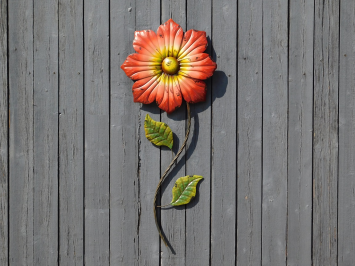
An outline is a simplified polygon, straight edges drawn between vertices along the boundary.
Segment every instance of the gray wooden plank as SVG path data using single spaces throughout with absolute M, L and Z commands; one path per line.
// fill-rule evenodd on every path
M 287 204 L 287 132 L 288 91 L 287 55 L 288 57 L 288 0 L 274 1 L 263 1 L 263 190 L 262 194 L 263 198 L 262 225 L 262 265 L 286 265 Z
M 156 121 L 160 121 L 160 110 L 155 103 L 148 105 L 141 105 L 138 123 L 139 135 L 139 146 L 138 150 L 139 154 L 139 160 L 138 164 L 139 170 L 138 176 L 139 188 L 138 200 L 139 208 L 139 221 L 137 229 L 138 239 L 139 265 L 150 265 L 154 266 L 159 265 L 160 257 L 160 238 L 156 228 L 153 212 L 153 201 L 156 187 L 160 178 L 160 149 L 148 141 L 145 136 L 144 121 L 146 114 Z M 156 32 L 160 24 L 160 0 L 143 0 L 136 2 L 136 30 L 146 30 L 150 29 Z
M 314 265 L 336 265 L 337 261 L 337 192 L 338 170 L 338 81 L 339 25 L 339 1 L 323 1 L 315 0 L 314 54 L 314 113 L 313 162 L 313 242 L 312 256 Z
M 211 213 L 211 265 L 234 265 L 236 261 L 235 251 L 236 249 L 236 213 L 237 171 L 236 167 L 237 157 L 237 123 L 236 119 L 237 113 L 237 51 L 237 5 L 236 1 L 228 0 L 214 0 L 212 3 L 213 8 L 212 13 L 212 50 L 214 55 L 214 59 L 218 66 L 216 71 L 212 78 L 212 99 L 214 99 L 212 106 L 212 156 Z
M 9 27 L 9 97 L 10 126 L 9 139 L 9 172 L 9 225 L 9 262 L 14 265 L 34 265 L 33 260 L 33 248 L 34 244 L 33 231 L 33 124 L 33 11 L 33 1 L 23 0 L 8 1 L 8 10 L 10 15 L 8 19 Z
M 112 178 L 110 184 L 110 261 L 111 265 L 138 265 L 138 235 L 137 233 L 139 212 L 138 201 L 138 160 L 139 142 L 138 132 L 143 125 L 139 118 L 139 104 L 133 103 L 132 88 L 133 83 L 125 74 L 120 67 L 128 55 L 134 52 L 132 44 L 134 37 L 136 13 L 135 2 L 121 0 L 119 1 L 111 1 L 110 10 L 110 17 L 111 31 L 110 35 L 111 51 L 110 65 L 111 77 L 111 98 L 110 151 L 110 171 Z M 140 187 L 141 191 L 145 188 Z
M 289 41 L 289 102 L 288 149 L 288 189 L 287 200 L 288 208 L 287 231 L 287 265 L 311 265 L 312 225 L 312 136 L 313 84 L 313 34 L 314 12 L 314 1 L 307 0 L 303 2 L 297 1 L 290 1 Z
M 205 102 L 190 105 L 192 119 L 190 136 L 186 150 L 186 175 L 200 175 L 205 178 L 198 186 L 196 196 L 191 203 L 186 206 L 186 265 L 209 265 L 210 253 L 210 197 L 211 175 L 210 167 L 211 163 L 211 156 L 209 156 L 211 149 L 211 79 L 207 79 L 207 96 Z M 187 2 L 187 29 L 194 29 L 204 31 L 209 38 L 211 37 L 211 11 L 212 13 L 211 5 L 212 1 L 193 0 Z M 210 41 L 205 52 L 211 54 L 211 44 Z
M 262 10 L 262 0 L 254 0 L 252 1 L 239 1 L 238 10 L 238 118 L 238 149 L 237 153 L 238 157 L 237 169 L 238 173 L 237 212 L 237 265 L 259 265 L 261 261 L 261 246 L 262 233 L 261 229 L 262 207 L 262 99 Z
M 34 176 L 34 209 L 33 213 L 34 217 L 34 263 L 37 265 L 53 265 L 57 263 L 58 259 L 58 0 L 53 0 L 49 1 L 44 0 L 40 1 L 34 1 L 34 73 L 33 77 L 34 89 L 34 95 L 33 99 L 34 109 L 34 168 L 33 172 Z
M 161 240 L 161 265 L 185 265 L 186 261 L 185 254 L 185 243 L 186 239 L 185 226 L 185 206 L 180 206 L 173 208 L 161 209 L 161 222 L 162 230 L 165 234 L 167 239 L 171 246 L 172 250 L 164 245 L 164 244 Z M 164 173 L 166 169 L 183 143 L 185 136 L 185 121 L 187 116 L 186 105 L 183 100 L 181 107 L 177 109 L 169 115 L 162 111 L 161 116 L 161 121 L 169 125 L 169 126 L 175 135 L 173 148 L 174 154 L 166 147 L 161 148 L 161 173 Z M 186 0 L 170 0 L 161 2 L 161 24 L 165 23 L 170 17 L 186 31 Z M 177 178 L 185 176 L 185 152 L 182 153 L 177 161 L 177 163 L 166 178 L 162 186 L 161 204 L 165 205 L 171 202 L 171 192 Z
M 83 95 L 84 84 L 83 75 L 83 1 L 69 0 L 60 0 L 59 5 L 59 121 L 59 207 L 59 265 L 83 265 L 84 259 L 84 190 L 84 160 Z
M 109 235 L 110 200 L 110 171 L 109 167 L 110 151 L 110 144 L 109 139 L 110 131 L 109 90 L 110 92 L 109 67 L 109 0 L 89 0 L 84 2 L 84 95 L 85 93 L 84 102 L 85 167 L 84 179 L 85 185 L 84 195 L 85 199 L 85 230 L 84 235 L 85 241 L 84 246 L 85 254 L 84 263 L 87 265 L 108 265 L 110 261 L 110 233 Z
M 340 7 L 340 48 L 339 95 L 339 150 L 338 207 L 338 265 L 350 265 L 354 263 L 355 259 L 355 227 L 354 223 L 355 217 L 355 208 L 354 210 L 355 198 L 354 192 L 355 186 L 355 170 L 355 111 L 354 104 L 355 82 L 354 78 L 355 70 L 355 27 L 354 23 L 355 19 L 355 3 L 352 1 L 342 1 Z
M 0 133 L 0 265 L 8 265 L 8 193 L 8 184 L 9 180 L 8 171 L 8 130 L 9 126 L 8 119 L 8 72 L 7 65 L 8 61 L 7 50 L 7 4 L 7 0 L 0 0 L 0 36 L 2 36 L 0 40 L 0 126 L 1 124 Z

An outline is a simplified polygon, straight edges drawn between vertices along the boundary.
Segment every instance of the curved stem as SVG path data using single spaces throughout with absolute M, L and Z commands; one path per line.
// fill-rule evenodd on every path
M 185 139 L 180 149 L 164 173 L 161 177 L 156 189 L 154 197 L 154 203 L 153 201 L 154 207 L 154 216 L 157 229 L 161 238 L 166 246 L 168 246 L 167 241 L 163 235 L 161 229 L 161 227 L 158 222 L 156 212 L 156 207 L 157 209 L 156 203 L 157 195 L 162 183 L 173 165 L 176 161 L 181 153 L 185 147 L 186 146 L 190 131 L 191 121 L 191 116 L 190 107 L 188 102 L 186 102 L 187 106 L 188 118 L 188 124 Z

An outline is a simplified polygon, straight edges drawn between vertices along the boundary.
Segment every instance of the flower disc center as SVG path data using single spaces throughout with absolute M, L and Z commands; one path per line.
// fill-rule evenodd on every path
M 167 57 L 163 60 L 162 64 L 162 68 L 165 73 L 171 75 L 176 74 L 179 70 L 179 63 L 176 58 L 172 57 Z

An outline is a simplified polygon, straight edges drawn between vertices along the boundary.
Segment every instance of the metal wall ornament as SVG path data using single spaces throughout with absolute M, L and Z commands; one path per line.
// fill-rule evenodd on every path
M 188 117 L 188 123 L 184 142 L 174 158 L 162 176 L 157 186 L 154 197 L 154 218 L 160 236 L 167 247 L 168 243 L 162 232 L 155 212 L 158 207 L 166 207 L 156 205 L 157 195 L 165 178 L 185 147 L 190 133 L 191 120 L 190 103 L 196 103 L 205 101 L 207 88 L 204 80 L 212 76 L 217 66 L 216 64 L 205 51 L 207 46 L 206 32 L 192 29 L 184 33 L 180 25 L 170 19 L 159 27 L 156 33 L 151 30 L 136 31 L 133 46 L 136 53 L 129 55 L 124 62 L 121 67 L 128 77 L 135 81 L 132 89 L 134 102 L 149 104 L 155 101 L 160 109 L 168 113 L 175 111 L 182 103 L 183 98 L 186 102 Z M 172 190 L 173 198 L 169 206 L 177 206 L 187 204 L 196 194 L 197 183 L 204 178 L 195 174 L 178 178 Z M 155 121 L 147 113 L 144 123 L 145 132 L 147 139 L 157 146 L 163 145 L 172 149 L 173 143 L 173 133 L 167 124 Z

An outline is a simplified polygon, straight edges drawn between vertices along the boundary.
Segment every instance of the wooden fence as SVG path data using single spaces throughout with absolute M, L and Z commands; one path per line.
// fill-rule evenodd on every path
M 355 265 L 355 0 L 40 0 L 0 0 L 0 265 L 154 265 L 227 265 L 302 265 Z M 207 102 L 192 105 L 192 132 L 186 149 L 162 189 L 161 204 L 170 203 L 172 186 L 178 177 L 193 174 L 204 176 L 195 199 L 189 205 L 161 210 L 159 214 L 163 229 L 173 249 L 168 249 L 159 239 L 153 217 L 153 199 L 155 187 L 173 156 L 170 150 L 156 148 L 145 138 L 143 122 L 146 114 L 169 125 L 175 133 L 174 153 L 179 149 L 185 135 L 186 105 L 169 115 L 160 111 L 156 104 L 144 105 L 133 103 L 131 88 L 133 83 L 120 68 L 127 55 L 134 52 L 132 45 L 135 30 L 155 29 L 171 17 L 185 29 L 205 30 L 209 38 L 208 52 L 218 64 L 217 72 L 208 81 Z

